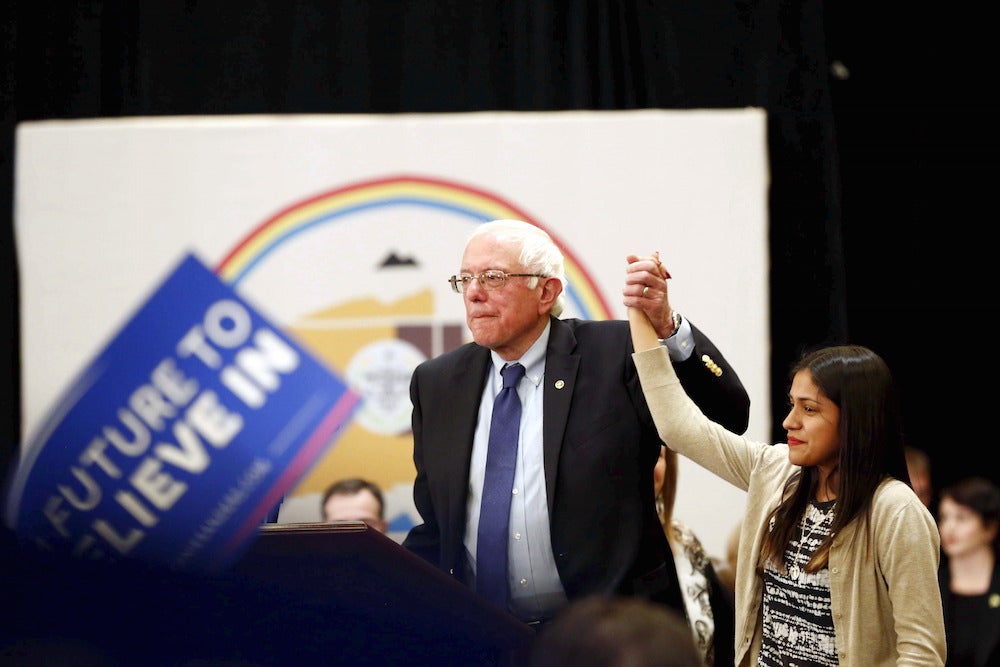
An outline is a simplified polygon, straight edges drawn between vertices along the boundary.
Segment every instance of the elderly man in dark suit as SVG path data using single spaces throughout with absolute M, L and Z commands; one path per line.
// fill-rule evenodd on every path
M 412 528 L 403 545 L 476 590 L 486 590 L 485 572 L 497 572 L 493 560 L 500 555 L 501 596 L 490 598 L 525 623 L 547 622 L 570 601 L 593 593 L 635 595 L 665 603 L 683 613 L 672 556 L 655 511 L 652 475 L 661 444 L 650 416 L 630 356 L 632 348 L 627 321 L 561 320 L 565 265 L 559 248 L 543 230 L 522 221 L 499 220 L 479 225 L 468 239 L 459 273 L 449 280 L 463 297 L 473 342 L 418 365 L 410 382 L 415 467 L 414 502 L 424 522 Z M 669 306 L 665 271 L 655 257 L 642 284 L 628 285 L 648 303 L 645 309 L 670 350 L 685 388 L 710 417 L 738 433 L 747 430 L 750 400 L 738 377 L 710 340 Z M 488 469 L 492 467 L 491 415 L 501 387 L 503 367 L 517 362 L 525 372 L 516 387 L 520 408 L 512 482 L 498 495 L 511 505 L 501 513 L 503 547 L 483 548 L 488 522 L 495 522 Z

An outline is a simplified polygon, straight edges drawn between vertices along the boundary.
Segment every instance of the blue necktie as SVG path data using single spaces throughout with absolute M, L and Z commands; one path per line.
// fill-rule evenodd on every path
M 510 507 L 518 443 L 521 406 L 516 387 L 526 371 L 521 364 L 506 365 L 501 371 L 503 378 L 503 388 L 495 400 L 489 436 L 487 458 L 478 532 L 476 567 L 476 588 L 479 593 L 495 602 L 501 608 L 506 609 L 509 592 L 507 570 L 507 538 L 509 530 Z

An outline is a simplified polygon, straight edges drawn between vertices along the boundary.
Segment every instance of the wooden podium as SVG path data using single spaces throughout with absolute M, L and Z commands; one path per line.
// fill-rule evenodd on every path
M 499 608 L 365 523 L 352 521 L 321 524 L 265 524 L 246 554 L 232 567 L 235 575 L 294 595 L 304 604 L 329 614 L 326 637 L 310 639 L 326 643 L 339 664 L 522 665 L 535 631 Z

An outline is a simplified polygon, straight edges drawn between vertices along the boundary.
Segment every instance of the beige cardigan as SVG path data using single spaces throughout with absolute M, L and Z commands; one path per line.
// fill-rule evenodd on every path
M 866 667 L 886 665 L 943 665 L 945 660 L 945 633 L 937 573 L 940 554 L 939 534 L 933 517 L 906 483 L 888 479 L 878 487 L 872 505 L 874 548 L 869 556 L 855 519 L 833 542 L 829 559 L 831 602 L 836 644 L 840 667 Z M 707 419 L 685 393 L 673 371 L 666 349 L 662 347 L 633 354 L 645 395 L 661 438 L 669 447 L 748 493 L 739 542 L 736 576 L 736 665 L 756 665 L 762 636 L 761 605 L 763 584 L 756 566 L 765 532 L 767 515 L 778 503 L 784 482 L 797 468 L 789 463 L 787 444 L 762 444 L 734 434 Z

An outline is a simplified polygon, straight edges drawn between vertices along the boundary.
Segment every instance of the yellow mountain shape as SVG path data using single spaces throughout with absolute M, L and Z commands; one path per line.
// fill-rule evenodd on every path
M 386 303 L 371 297 L 349 301 L 336 305 L 309 315 L 304 319 L 310 319 L 314 318 L 323 319 L 396 316 L 425 316 L 433 313 L 433 295 L 431 289 L 426 289 L 393 302 Z

